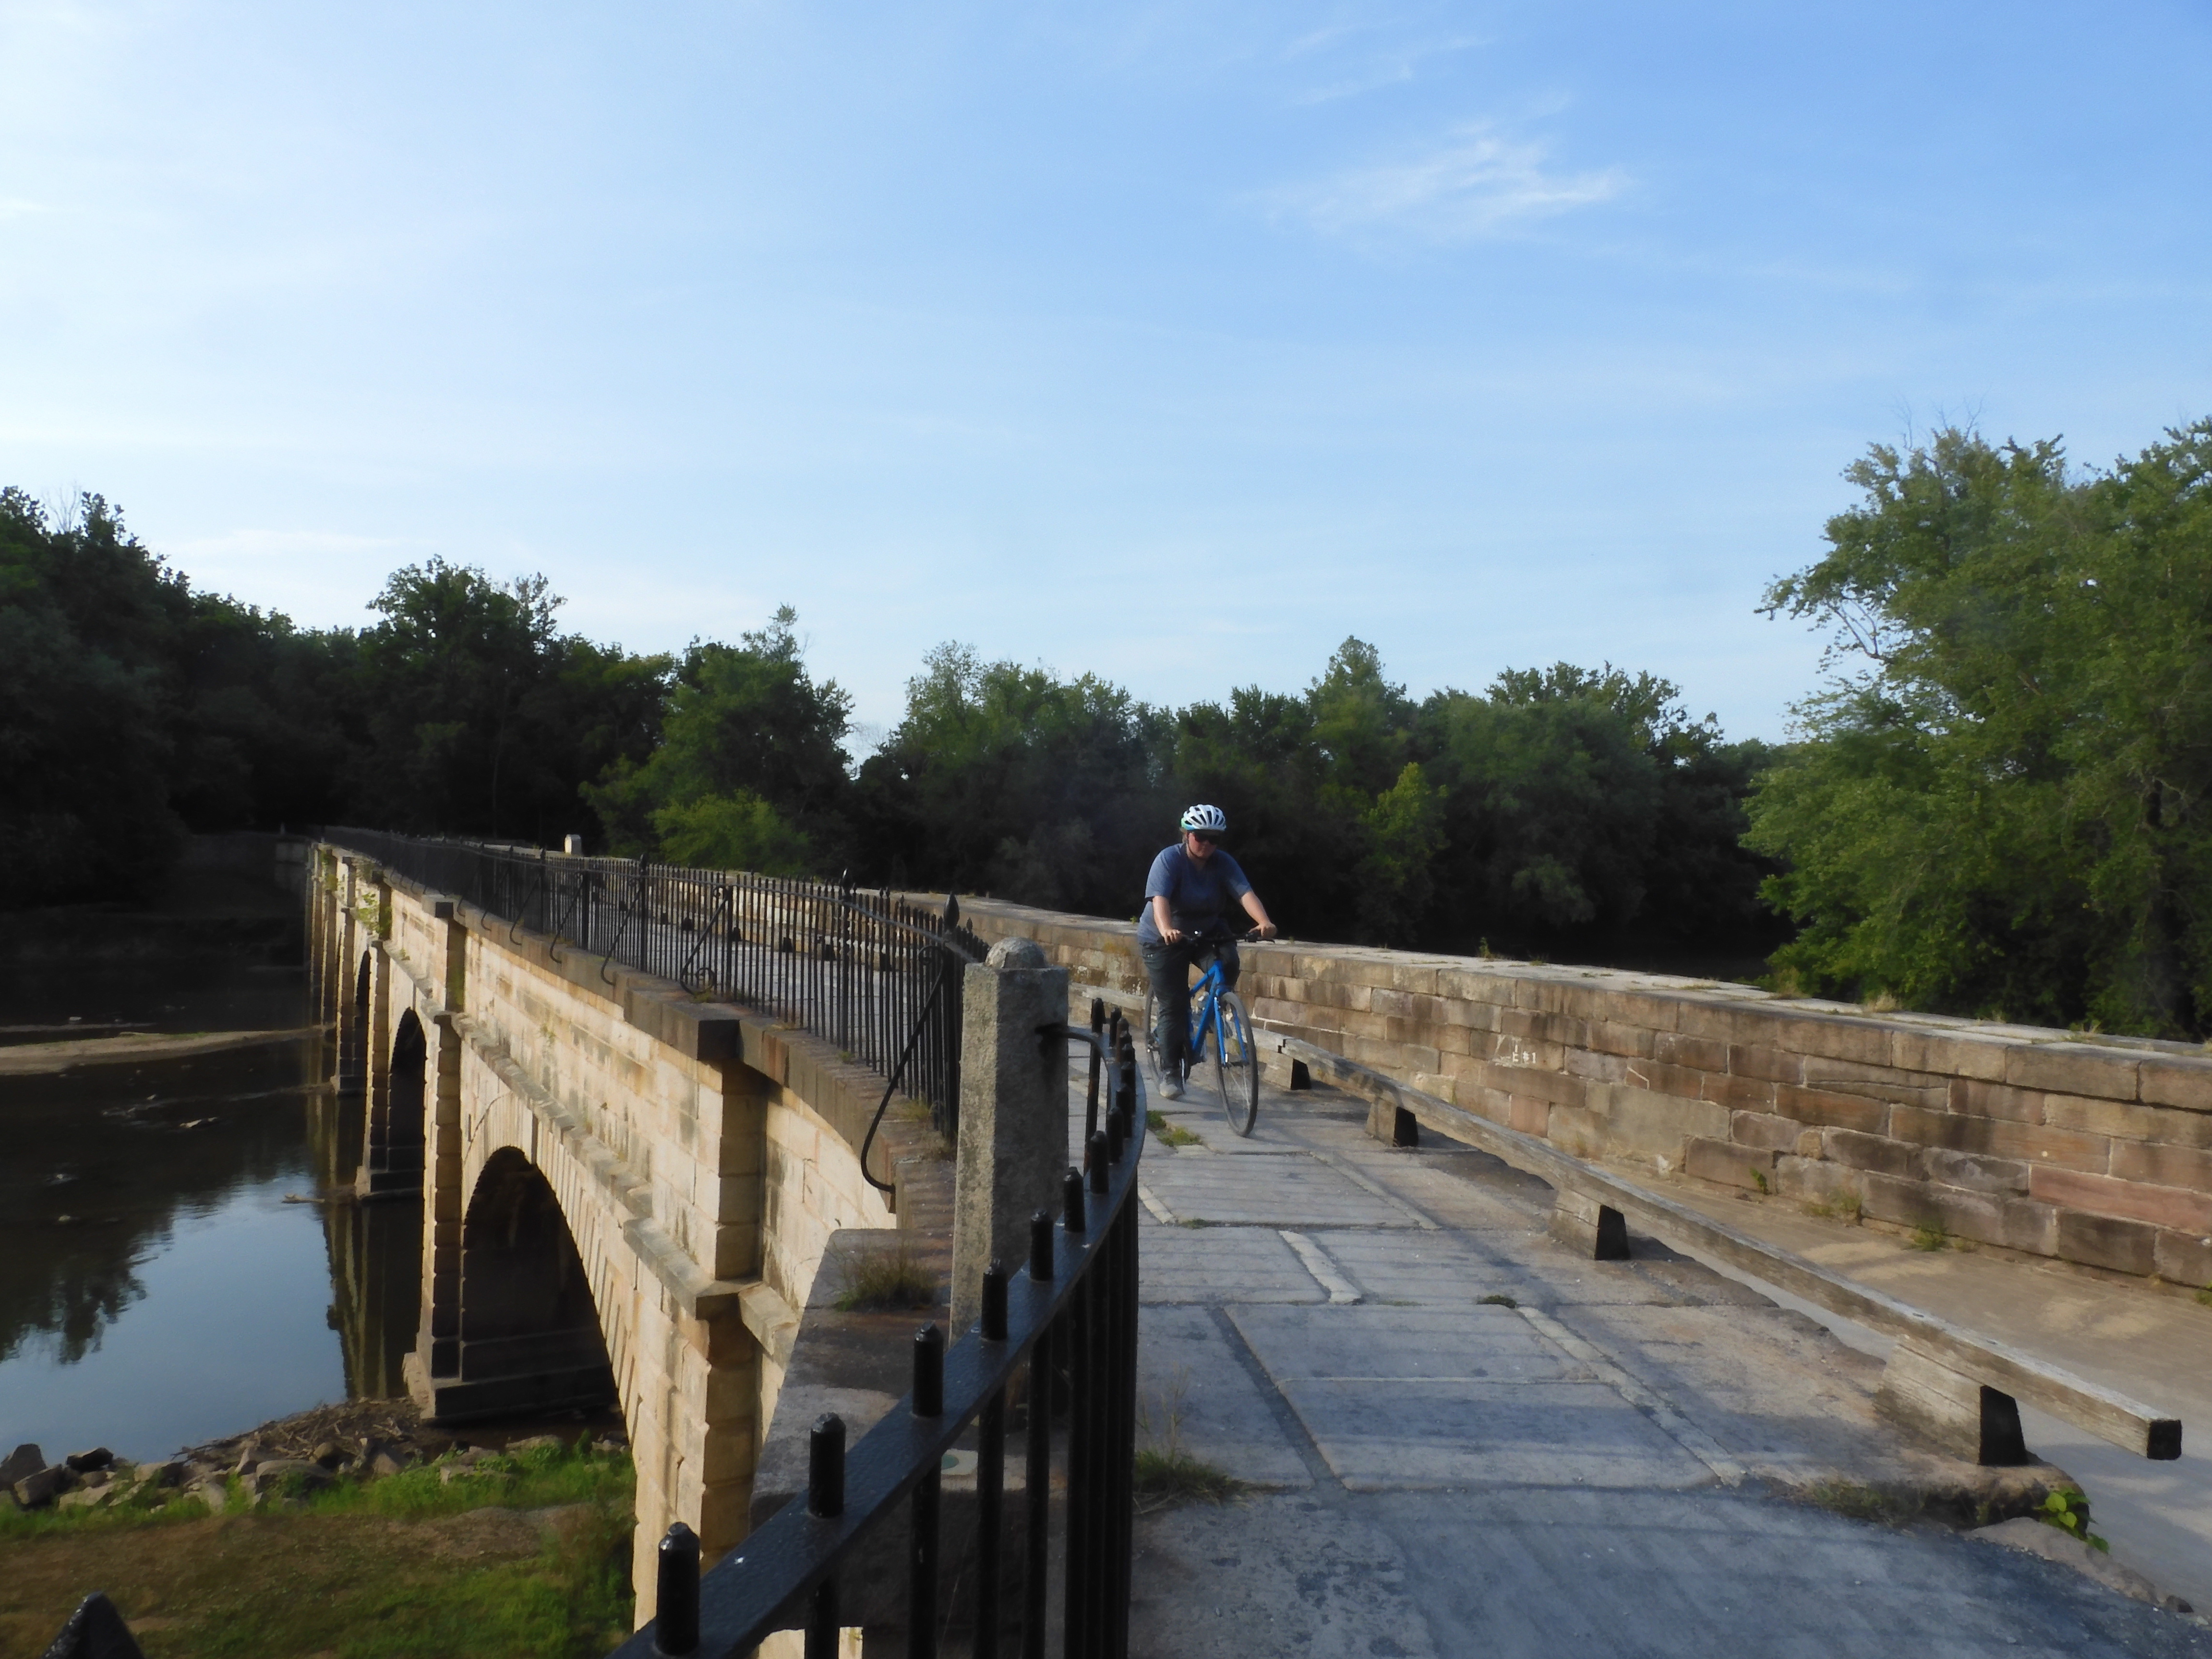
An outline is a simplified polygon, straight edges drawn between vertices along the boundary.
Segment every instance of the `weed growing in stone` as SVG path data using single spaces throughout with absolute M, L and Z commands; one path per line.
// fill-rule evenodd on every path
M 832 1304 L 841 1312 L 854 1312 L 923 1310 L 934 1306 L 938 1298 L 937 1278 L 914 1257 L 908 1245 L 902 1240 L 894 1249 L 847 1255 L 840 1258 L 838 1287 Z
M 1205 1144 L 1200 1135 L 1169 1120 L 1161 1112 L 1148 1109 L 1146 1113 L 1148 1129 L 1171 1148 Z
M 1949 1247 L 1951 1242 L 1944 1224 L 1939 1218 L 1923 1222 L 1915 1227 L 1910 1241 L 1913 1249 L 1931 1253 L 1942 1251 Z
M 1803 1490 L 1803 1499 L 1813 1505 L 1848 1518 L 1901 1526 L 1915 1518 L 1920 1505 L 1878 1487 L 1845 1480 L 1819 1481 Z
M 1749 1174 L 1757 1190 L 1762 1195 L 1769 1194 L 1771 1191 L 1770 1184 L 1765 1173 L 1754 1166 L 1749 1168 Z
M 1480 1304 L 1498 1306 L 1515 1310 L 1519 1304 L 1512 1296 L 1502 1293 L 1490 1293 L 1480 1298 Z
M 1181 1443 L 1180 1431 L 1190 1379 L 1188 1369 L 1179 1369 L 1160 1398 L 1165 1431 L 1156 1439 L 1152 1403 L 1139 1397 L 1137 1425 L 1148 1443 L 1139 1448 L 1135 1457 L 1133 1487 L 1137 1513 L 1151 1513 L 1195 1501 L 1219 1504 L 1237 1499 L 1246 1489 L 1243 1482 L 1190 1454 Z
M 2052 1526 L 2100 1551 L 2109 1553 L 2109 1541 L 2090 1531 L 2091 1520 L 2089 1501 L 2085 1493 L 2077 1489 L 2066 1489 L 2048 1493 L 2041 1508 L 2032 1512 L 2036 1520 Z
M 2197 1290 L 2195 1294 L 2197 1301 L 2201 1304 L 2212 1308 L 2212 1286 Z

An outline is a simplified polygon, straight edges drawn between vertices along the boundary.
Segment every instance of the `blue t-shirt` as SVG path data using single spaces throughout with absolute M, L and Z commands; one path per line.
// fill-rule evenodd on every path
M 1202 866 L 1189 857 L 1180 842 L 1162 850 L 1152 862 L 1146 882 L 1144 907 L 1138 925 L 1138 938 L 1143 943 L 1158 944 L 1164 942 L 1155 923 L 1152 900 L 1156 896 L 1166 897 L 1175 927 L 1186 933 L 1200 932 L 1212 926 L 1233 902 L 1252 890 L 1250 883 L 1234 858 L 1218 847 Z

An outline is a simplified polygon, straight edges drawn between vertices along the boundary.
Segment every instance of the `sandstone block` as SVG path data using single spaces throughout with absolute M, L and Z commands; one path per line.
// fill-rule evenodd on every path
M 2019 1194 L 2027 1193 L 2031 1167 L 2026 1161 L 1996 1158 L 1983 1154 L 1960 1152 L 1931 1147 L 1918 1153 L 1919 1170 L 1926 1179 L 1941 1184 L 1992 1194 Z
M 1610 1023 L 1656 1033 L 1680 1029 L 1680 1019 L 1684 1005 L 1679 997 L 1607 988 L 1600 993 L 1595 1005 L 1597 1011 L 1596 1018 Z
M 1697 1178 L 1742 1188 L 1772 1191 L 1776 1182 L 1776 1154 L 1773 1150 L 1747 1146 L 1733 1141 L 1692 1138 L 1683 1144 L 1684 1171 Z
M 1856 1060 L 1877 1066 L 1887 1063 L 1890 1054 L 1890 1029 L 1876 1020 L 1815 1015 L 1771 1015 L 1770 1035 L 1765 1039 L 1770 1046 L 1794 1050 L 1807 1056 Z
M 1544 1099 L 1515 1094 L 1509 1097 L 1510 1102 L 1508 1121 L 1511 1127 L 1523 1133 L 1542 1135 L 1547 1130 L 1551 1103 Z
M 2138 1096 L 2143 1102 L 2212 1114 L 2212 1060 L 2145 1056 L 2139 1063 Z
M 2212 1119 L 2169 1108 L 2069 1095 L 2046 1094 L 2041 1097 L 2043 1121 L 2051 1125 L 2126 1140 L 2166 1142 L 2184 1146 L 2212 1146 Z
M 2157 1273 L 2170 1282 L 2193 1287 L 2212 1286 L 2212 1237 L 2203 1237 L 2161 1230 L 2154 1243 L 2154 1261 Z
M 1708 1037 L 1692 1036 L 1678 1032 L 1656 1033 L 1652 1057 L 1658 1061 L 1703 1072 L 1719 1073 L 1727 1071 L 1729 1045 L 1724 1042 Z
M 1585 1080 L 1562 1071 L 1492 1063 L 1482 1076 L 1484 1084 L 1515 1095 L 1553 1103 L 1583 1105 L 1589 1085 Z
M 1827 1128 L 1822 1134 L 1822 1151 L 1827 1158 L 1850 1168 L 1878 1172 L 1891 1176 L 1917 1178 L 1921 1175 L 1919 1148 L 1909 1143 L 1848 1129 Z
M 2157 1227 L 2144 1222 L 2092 1214 L 2063 1208 L 2057 1212 L 2055 1255 L 2068 1260 L 2144 1276 L 2156 1270 Z
M 1954 1115 L 1990 1117 L 2038 1125 L 2043 1121 L 2045 1096 L 2039 1091 L 2019 1089 L 2003 1084 L 1962 1079 L 1954 1080 L 1948 1091 L 1948 1109 Z
M 1777 1085 L 1774 1103 L 1775 1112 L 1809 1125 L 1848 1129 L 1868 1134 L 1881 1134 L 1887 1129 L 1891 1109 L 1887 1103 L 1784 1084 Z
M 1585 1045 L 1592 1051 L 1612 1055 L 1632 1057 L 1650 1057 L 1659 1034 L 1648 1028 L 1607 1019 L 1590 1020 Z
M 1775 1105 L 1778 1085 L 1761 1079 L 1709 1072 L 1700 1073 L 1700 1097 L 1740 1110 L 1768 1111 Z
M 1798 1084 L 1803 1082 L 1803 1056 L 1788 1051 L 1755 1044 L 1731 1043 L 1727 1048 L 1727 1071 L 1733 1075 L 1758 1079 L 1778 1084 Z
M 1013 1267 L 1026 1259 L 1030 1217 L 1038 1207 L 1055 1211 L 1060 1177 L 1066 1164 L 1066 1037 L 1043 1034 L 1040 1029 L 1063 1020 L 1067 1004 L 1067 970 L 1046 965 L 1040 951 L 1019 940 L 994 945 L 988 962 L 969 966 L 963 986 L 961 1106 L 955 1186 L 952 1328 L 955 1341 L 978 1316 L 982 1273 L 994 1259 Z
M 1550 1071 L 1563 1071 L 1566 1049 L 1564 1046 L 1535 1038 L 1500 1031 L 1490 1039 L 1487 1057 L 1498 1064 L 1512 1067 Z M 1476 1046 L 1479 1055 L 1484 1050 L 1479 1041 Z
M 2008 1049 L 2005 1081 L 2016 1086 L 2069 1094 L 2130 1101 L 2137 1097 L 2139 1055 L 2132 1052 L 2068 1042 L 2016 1045 Z
M 1948 1077 L 2002 1081 L 2008 1044 L 2003 1041 L 1960 1033 L 1902 1026 L 1891 1032 L 1889 1063 L 1906 1070 Z
M 1778 1154 L 1775 1166 L 1777 1191 L 1813 1203 L 1832 1204 L 1841 1198 L 1859 1196 L 1856 1172 L 1817 1156 Z
M 1621 1054 L 1577 1048 L 1568 1050 L 1565 1056 L 1565 1069 L 1568 1074 L 1604 1083 L 1616 1083 L 1625 1080 L 1628 1060 Z
M 1890 1133 L 1893 1138 L 1956 1151 L 1982 1152 L 2066 1169 L 2101 1173 L 2108 1165 L 2110 1143 L 2105 1137 L 2063 1129 L 1899 1106 L 1891 1109 Z
M 2102 1216 L 2121 1217 L 2198 1236 L 2212 1233 L 2212 1194 L 2158 1186 L 2038 1164 L 2031 1172 L 2029 1192 L 2034 1198 L 2072 1210 L 2088 1211 Z
M 1574 1158 L 1593 1158 L 1601 1156 L 1605 1149 L 1604 1120 L 1596 1114 L 1582 1108 L 1554 1104 L 1550 1108 L 1545 1132 L 1548 1139 Z
M 2111 1173 L 2119 1179 L 2212 1193 L 2212 1152 L 2185 1146 L 2115 1139 L 2112 1148 Z
M 1660 1095 L 1626 1085 L 1592 1085 L 1593 1096 L 1603 1089 L 1609 1139 L 1608 1151 L 1639 1152 L 1679 1159 L 1683 1141 L 1694 1136 L 1726 1141 L 1730 1115 L 1727 1109 L 1705 1102 Z
M 1737 1110 L 1731 1119 L 1730 1139 L 1741 1146 L 1771 1151 L 1795 1151 L 1805 1127 L 1793 1120 L 1766 1114 Z

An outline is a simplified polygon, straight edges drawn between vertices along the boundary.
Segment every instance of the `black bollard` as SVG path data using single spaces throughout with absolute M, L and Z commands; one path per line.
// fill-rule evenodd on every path
M 701 1548 L 698 1538 L 684 1522 L 672 1523 L 658 1547 L 655 1651 L 670 1656 L 690 1655 L 698 1648 L 700 1630 L 699 1587 Z
M 1008 1312 L 1006 1273 L 1001 1262 L 994 1260 L 982 1275 L 981 1291 L 981 1334 L 982 1340 L 989 1341 L 1006 1340 Z
M 832 1518 L 842 1515 L 844 1507 L 846 1428 L 840 1416 L 828 1413 L 817 1419 L 810 1431 L 809 1452 L 808 1514 L 819 1518 Z

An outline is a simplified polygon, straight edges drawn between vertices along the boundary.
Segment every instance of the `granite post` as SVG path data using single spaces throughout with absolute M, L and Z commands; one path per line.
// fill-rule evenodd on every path
M 1013 1270 L 1027 1260 L 1030 1219 L 1039 1207 L 1056 1211 L 1060 1183 L 1069 1161 L 1067 1038 L 1042 1030 L 1063 1025 L 1067 1017 L 1069 975 L 1065 968 L 1050 967 L 1036 943 L 1017 937 L 995 943 L 984 963 L 969 965 L 964 976 L 961 1088 L 956 1172 L 951 1324 L 956 1339 L 972 1328 L 980 1316 L 981 1274 L 994 1258 Z

